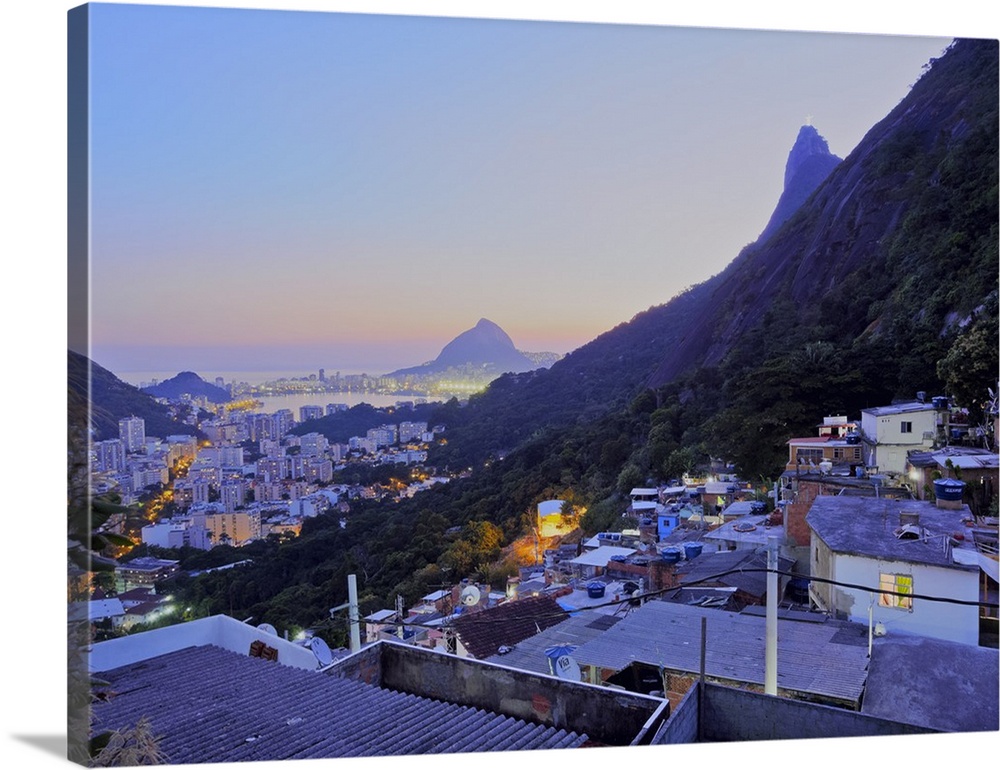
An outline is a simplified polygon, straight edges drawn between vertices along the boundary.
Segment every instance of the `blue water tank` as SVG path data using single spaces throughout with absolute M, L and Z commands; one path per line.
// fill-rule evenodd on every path
M 604 597 L 606 588 L 605 584 L 598 582 L 592 582 L 587 585 L 588 598 L 600 598 Z
M 947 410 L 949 407 L 949 398 L 942 396 L 939 396 L 932 398 L 932 406 L 937 410 Z
M 961 502 L 965 486 L 965 482 L 954 479 L 940 479 L 933 482 L 934 492 L 935 496 L 941 500 L 953 502 Z
M 662 560 L 669 564 L 675 564 L 681 560 L 681 552 L 679 548 L 671 547 L 663 550 L 662 555 Z
M 691 542 L 693 543 L 685 543 L 684 548 L 685 558 L 689 560 L 694 559 L 702 553 L 703 545 L 700 543 Z

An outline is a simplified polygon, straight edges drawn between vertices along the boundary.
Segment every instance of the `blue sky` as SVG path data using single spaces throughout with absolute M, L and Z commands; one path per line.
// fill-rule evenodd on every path
M 502 326 L 522 349 L 566 352 L 719 271 L 759 234 L 780 194 L 785 160 L 800 126 L 809 119 L 842 157 L 904 96 L 925 63 L 947 45 L 947 38 L 697 29 L 672 27 L 95 4 L 91 14 L 92 324 L 93 359 L 112 370 L 295 368 L 378 372 L 429 360 L 450 339 L 486 316 Z

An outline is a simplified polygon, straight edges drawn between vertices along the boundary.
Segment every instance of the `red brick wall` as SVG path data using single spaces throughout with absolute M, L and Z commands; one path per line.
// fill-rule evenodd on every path
M 789 538 L 800 546 L 808 546 L 810 542 L 810 531 L 805 518 L 813 502 L 818 495 L 823 493 L 821 483 L 801 481 L 798 486 L 798 492 L 794 501 L 787 506 L 787 522 L 786 530 Z

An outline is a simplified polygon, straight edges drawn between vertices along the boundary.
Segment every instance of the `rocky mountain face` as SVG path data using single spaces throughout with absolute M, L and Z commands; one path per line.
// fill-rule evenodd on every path
M 537 368 L 536 363 L 526 355 L 517 350 L 512 340 L 501 327 L 483 317 L 473 328 L 463 332 L 448 343 L 434 360 L 420 366 L 407 368 L 390 373 L 388 377 L 401 377 L 409 375 L 426 375 L 442 373 L 452 368 L 472 367 L 489 373 L 522 372 Z
M 837 341 L 891 330 L 915 341 L 904 326 L 915 320 L 938 324 L 935 333 L 945 333 L 946 318 L 963 319 L 997 287 L 996 239 L 997 41 L 960 40 L 930 68 L 892 112 L 869 131 L 852 153 L 833 169 L 808 200 L 770 237 L 747 246 L 721 275 L 699 287 L 704 309 L 690 321 L 680 344 L 668 350 L 646 385 L 659 387 L 694 366 L 717 366 L 778 306 L 787 314 L 780 328 L 796 325 L 823 327 L 816 332 Z M 942 293 L 937 290 L 947 283 L 952 288 Z M 914 286 L 917 274 L 925 280 Z
M 646 389 L 659 389 L 692 372 L 713 370 L 718 387 L 771 356 L 808 344 L 826 344 L 850 368 L 852 358 L 889 359 L 878 382 L 866 379 L 866 398 L 884 399 L 942 387 L 934 369 L 951 334 L 997 292 L 997 40 L 959 40 L 926 70 L 899 105 L 872 129 L 842 162 L 830 153 L 825 141 L 810 125 L 802 128 L 787 161 L 785 192 L 761 238 L 743 249 L 724 271 L 667 302 L 643 312 L 559 360 L 549 370 L 502 377 L 460 414 L 450 416 L 459 429 L 451 433 L 450 444 L 456 451 L 462 446 L 460 422 L 486 422 L 499 447 L 510 448 L 546 427 L 573 424 L 625 406 Z
M 831 153 L 827 142 L 812 125 L 804 125 L 800 129 L 796 140 L 789 154 L 785 171 L 783 192 L 767 225 L 758 238 L 758 242 L 765 242 L 798 209 L 841 161 L 839 157 Z

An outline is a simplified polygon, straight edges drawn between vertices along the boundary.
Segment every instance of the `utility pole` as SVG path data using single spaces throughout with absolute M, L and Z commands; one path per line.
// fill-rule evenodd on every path
M 348 609 L 350 626 L 350 648 L 352 653 L 359 651 L 361 646 L 360 639 L 360 627 L 359 608 L 356 575 L 351 573 L 348 578 L 349 605 Z
M 350 574 L 348 577 L 348 584 L 349 602 L 330 609 L 330 615 L 332 619 L 337 611 L 348 609 L 350 628 L 350 649 L 352 653 L 359 651 L 361 647 L 360 638 L 360 633 L 359 610 L 356 575 Z
M 776 536 L 769 536 L 767 547 L 767 588 L 766 611 L 765 679 L 765 693 L 771 695 L 777 695 L 777 619 L 778 597 L 778 540 Z

